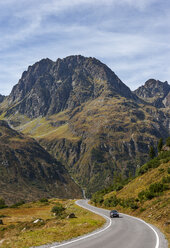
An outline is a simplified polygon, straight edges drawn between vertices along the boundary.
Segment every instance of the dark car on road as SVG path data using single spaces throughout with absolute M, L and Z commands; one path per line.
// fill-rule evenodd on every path
M 119 214 L 117 210 L 111 210 L 110 213 L 110 218 L 119 217 Z

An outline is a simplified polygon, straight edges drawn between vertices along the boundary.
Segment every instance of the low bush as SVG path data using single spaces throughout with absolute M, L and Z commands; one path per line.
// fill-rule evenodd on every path
M 146 209 L 147 208 L 140 208 L 140 212 L 144 212 Z
M 170 138 L 169 136 L 166 140 L 166 145 L 169 146 L 170 146 Z
M 39 200 L 41 203 L 47 203 L 48 201 L 48 199 L 47 198 L 43 198 Z
M 0 209 L 6 208 L 9 207 L 5 204 L 5 200 L 1 198 L 0 199 Z
M 16 208 L 26 203 L 24 202 L 26 201 L 22 200 L 10 206 L 10 208 Z
M 110 198 L 105 199 L 103 203 L 105 205 L 103 206 L 110 207 L 116 207 L 119 203 L 119 199 L 114 195 L 115 196 L 111 196 Z
M 51 212 L 55 214 L 57 216 L 61 216 L 65 210 L 65 209 L 61 203 L 56 203 L 55 207 L 54 205 L 53 208 L 52 207 Z
M 103 202 L 104 201 L 103 196 L 108 193 L 107 192 L 104 188 L 104 190 L 98 191 L 92 195 L 91 201 L 95 203 L 96 204 L 100 204 L 100 206 Z
M 170 181 L 169 177 L 163 177 L 162 181 L 160 182 L 155 183 L 151 184 L 147 190 L 145 190 L 141 191 L 138 195 L 139 200 L 141 201 L 150 200 L 156 196 L 158 196 L 162 194 L 163 192 L 169 188 L 167 184 L 166 183 Z
M 170 151 L 162 151 L 158 156 L 152 159 L 146 163 L 140 168 L 139 169 L 137 172 L 137 176 L 141 175 L 145 173 L 150 169 L 152 168 L 156 168 L 159 167 L 159 166 L 162 162 L 167 163 L 170 159 Z
M 162 191 L 166 190 L 166 185 L 162 183 L 158 182 L 159 183 L 154 183 L 149 186 L 149 191 L 154 194 L 155 193 L 164 192 Z
M 123 198 L 120 200 L 120 204 L 119 202 L 120 206 L 122 206 L 124 208 L 129 208 L 134 209 L 132 210 L 138 209 L 138 205 L 135 198 L 126 198 L 128 199 Z
M 162 183 L 166 184 L 164 183 L 170 183 L 170 176 L 166 176 L 168 177 L 163 177 L 162 179 Z
M 141 175 L 145 173 L 151 168 L 155 168 L 159 167 L 160 163 L 160 161 L 157 157 L 155 158 L 154 158 L 145 164 L 139 169 L 138 174 L 139 175 Z
M 0 215 L 0 218 L 4 218 L 8 216 L 5 215 Z

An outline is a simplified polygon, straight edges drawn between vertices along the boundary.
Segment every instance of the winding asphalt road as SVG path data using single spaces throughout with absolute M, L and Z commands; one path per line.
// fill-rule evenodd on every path
M 57 248 L 61 247 L 66 248 L 167 248 L 168 246 L 166 241 L 163 236 L 158 229 L 137 218 L 123 214 L 120 214 L 120 218 L 116 218 L 110 219 L 109 216 L 109 211 L 92 206 L 87 203 L 87 200 L 80 200 L 75 203 L 80 206 L 98 214 L 102 216 L 106 219 L 106 223 L 104 227 L 94 232 L 63 243 L 56 243 L 52 245 L 46 246 L 41 246 L 42 248 L 46 247 L 53 248 Z

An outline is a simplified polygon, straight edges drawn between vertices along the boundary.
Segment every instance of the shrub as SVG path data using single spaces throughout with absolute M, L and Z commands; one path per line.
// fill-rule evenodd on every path
M 52 207 L 51 212 L 55 213 L 56 216 L 61 216 L 62 214 L 65 210 L 65 209 L 61 203 L 56 203 L 55 207 L 54 205 L 53 208 Z
M 140 208 L 140 212 L 144 212 L 146 209 L 147 208 Z
M 97 192 L 92 195 L 91 201 L 92 201 L 96 204 L 102 204 L 104 200 L 103 197 L 106 193 L 105 194 L 105 190 L 104 192 L 100 191 Z
M 149 186 L 149 191 L 152 193 L 163 192 L 163 184 L 161 183 L 154 183 Z
M 153 193 L 157 193 L 162 192 L 166 190 L 167 190 L 167 185 L 163 183 L 159 182 L 157 183 L 151 184 L 149 187 L 149 191 Z M 168 178 L 164 178 L 165 181 L 167 179 L 168 181 Z
M 170 146 L 170 138 L 169 136 L 166 140 L 166 145 L 169 146 Z
M 158 151 L 160 152 L 162 150 L 163 144 L 163 139 L 161 137 L 158 143 Z
M 170 160 L 170 151 L 164 151 L 160 153 L 158 157 L 158 159 L 168 159 L 169 158 Z
M 149 155 L 149 156 L 152 160 L 154 158 L 156 154 L 155 153 L 154 147 L 152 146 L 150 146 Z
M 118 198 L 114 195 L 115 196 L 111 196 L 111 197 L 104 200 L 104 205 L 107 207 L 113 207 L 111 206 L 116 207 L 119 203 L 119 202 Z
M 26 203 L 24 202 L 26 201 L 22 200 L 10 206 L 10 208 L 16 208 Z
M 118 191 L 120 191 L 123 187 L 123 185 L 122 184 L 118 184 L 118 186 L 117 184 L 115 190 Z
M 164 177 L 162 180 L 162 182 L 154 183 L 149 186 L 149 189 L 141 191 L 138 195 L 139 200 L 141 201 L 146 200 L 150 200 L 156 196 L 157 196 L 163 192 L 164 191 L 168 189 L 168 185 L 164 183 L 166 183 L 169 182 L 170 178 L 170 177 Z
M 141 175 L 145 173 L 151 168 L 155 168 L 159 167 L 159 166 L 162 162 L 167 163 L 170 159 L 170 151 L 164 151 L 162 152 L 156 157 L 152 159 L 145 164 L 140 168 L 139 169 L 137 172 L 137 176 Z
M 47 198 L 43 198 L 39 200 L 41 203 L 47 203 L 48 201 L 48 199 Z
M 0 199 L 0 209 L 2 209 L 8 207 L 5 203 L 5 200 L 1 198 Z
M 165 184 L 166 183 L 170 183 L 170 176 L 166 176 L 168 177 L 163 177 L 162 179 L 162 183 Z
M 8 216 L 5 215 L 0 215 L 0 218 L 4 218 Z
M 124 208 L 130 208 L 134 210 L 134 209 L 138 209 L 138 205 L 135 198 L 129 198 L 125 199 L 123 198 L 121 199 L 119 204 Z
M 145 191 L 143 189 L 138 195 L 139 200 L 142 201 L 145 199 Z
M 145 193 L 145 195 L 144 195 L 146 199 L 151 200 L 153 197 L 154 199 L 155 194 L 154 193 L 149 191 L 150 190 L 146 190 Z
M 141 167 L 138 172 L 138 175 L 141 175 L 145 173 L 151 168 L 155 168 L 159 167 L 160 163 L 160 161 L 157 157 L 153 159 L 148 162 Z

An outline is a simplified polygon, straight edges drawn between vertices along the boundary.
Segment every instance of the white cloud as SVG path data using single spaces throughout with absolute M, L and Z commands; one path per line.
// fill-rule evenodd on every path
M 153 12 L 152 4 L 158 4 L 159 0 L 142 0 L 138 1 L 134 0 L 71 0 L 59 0 L 61 1 L 52 0 L 48 1 L 44 0 L 4 0 L 0 0 L 0 14 L 7 15 L 8 19 L 5 24 L 8 29 L 0 28 L 0 53 L 1 57 L 0 80 L 0 94 L 2 91 L 2 84 L 10 82 L 17 83 L 22 72 L 29 65 L 44 57 L 48 57 L 54 60 L 60 57 L 62 58 L 71 54 L 79 54 L 97 57 L 107 64 L 127 83 L 133 88 L 133 84 L 138 81 L 143 81 L 149 77 L 157 77 L 161 79 L 165 77 L 168 81 L 170 77 L 170 72 L 167 68 L 170 61 L 169 51 L 170 47 L 169 38 L 170 38 L 169 27 L 170 20 L 168 8 L 162 12 Z M 77 21 L 72 20 L 72 16 L 77 16 Z M 119 12 L 114 15 L 113 12 L 114 8 Z M 82 16 L 78 16 L 80 8 Z M 4 92 L 8 88 L 4 86 Z M 81 22 L 82 18 L 86 21 Z M 124 15 L 121 14 L 124 9 Z

